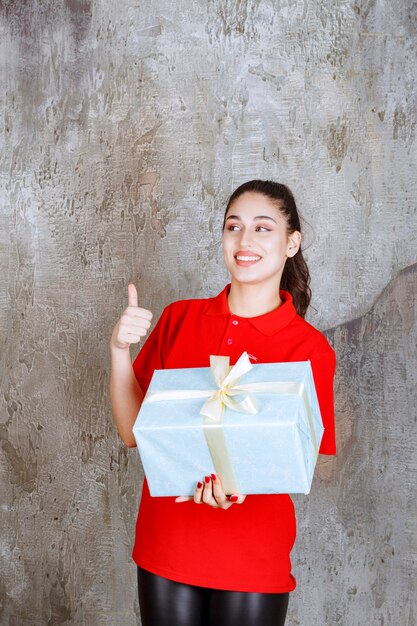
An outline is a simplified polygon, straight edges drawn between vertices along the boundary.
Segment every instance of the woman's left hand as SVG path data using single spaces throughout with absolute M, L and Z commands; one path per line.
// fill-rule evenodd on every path
M 180 496 L 175 499 L 175 502 L 183 502 L 193 500 L 198 504 L 204 503 L 216 508 L 228 509 L 234 504 L 242 504 L 246 497 L 245 495 L 237 494 L 229 496 L 226 495 L 223 490 L 220 477 L 216 474 L 211 474 L 211 476 L 205 476 L 204 480 L 197 483 L 197 486 L 193 496 Z

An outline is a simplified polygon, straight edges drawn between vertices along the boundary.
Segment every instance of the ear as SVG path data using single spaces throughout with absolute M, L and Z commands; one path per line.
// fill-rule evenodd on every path
M 301 234 L 299 231 L 295 231 L 289 235 L 288 238 L 287 253 L 287 257 L 293 257 L 298 251 L 300 247 L 302 238 Z

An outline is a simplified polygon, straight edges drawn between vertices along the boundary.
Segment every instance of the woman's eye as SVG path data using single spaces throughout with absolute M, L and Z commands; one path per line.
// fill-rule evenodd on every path
M 270 229 L 264 226 L 259 226 L 255 229 L 259 232 L 269 232 L 270 230 Z
M 239 230 L 239 226 L 237 225 L 230 225 L 228 228 L 229 231 L 234 231 Z

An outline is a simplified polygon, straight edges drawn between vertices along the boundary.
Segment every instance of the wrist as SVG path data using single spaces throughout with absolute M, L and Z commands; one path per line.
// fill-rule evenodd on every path
M 129 360 L 130 358 L 130 346 L 128 345 L 125 347 L 118 346 L 113 343 L 110 343 L 110 347 L 111 357 L 115 359 L 121 358 L 123 359 L 127 357 L 124 355 L 129 355 Z

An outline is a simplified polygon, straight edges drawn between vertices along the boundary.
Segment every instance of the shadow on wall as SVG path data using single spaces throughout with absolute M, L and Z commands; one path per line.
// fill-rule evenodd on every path
M 335 390 L 338 452 L 336 457 L 322 457 L 315 479 L 316 498 L 296 498 L 299 529 L 293 562 L 299 590 L 290 606 L 289 624 L 329 625 L 338 624 L 416 624 L 415 582 L 416 578 L 417 500 L 416 478 L 417 466 L 417 429 L 416 416 L 417 396 L 417 263 L 403 270 L 389 283 L 366 314 L 347 323 L 328 330 L 326 334 L 337 354 L 337 368 Z

